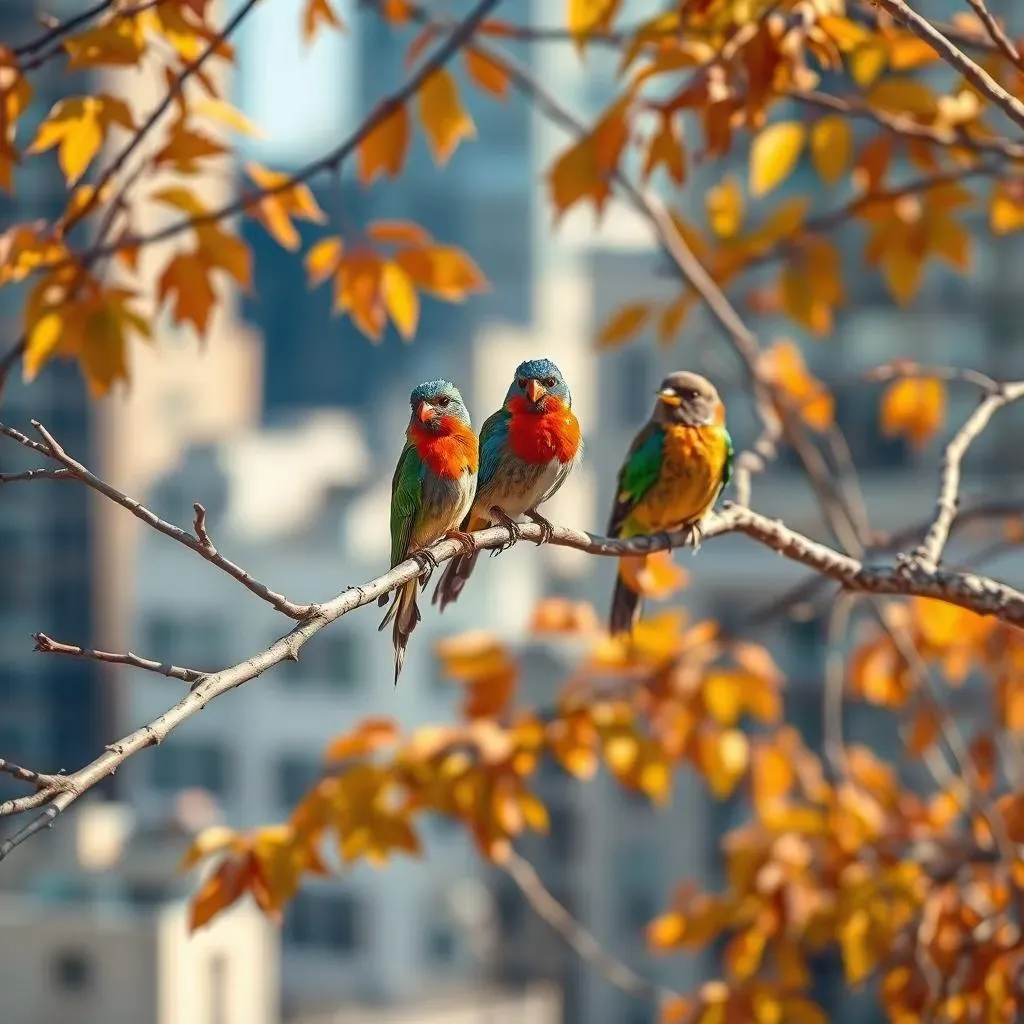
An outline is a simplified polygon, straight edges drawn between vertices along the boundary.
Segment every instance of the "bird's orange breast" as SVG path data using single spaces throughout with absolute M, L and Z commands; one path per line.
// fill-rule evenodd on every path
M 478 470 L 478 440 L 472 430 L 454 418 L 446 417 L 441 422 L 441 432 L 437 433 L 416 424 L 410 426 L 410 436 L 415 445 L 417 453 L 432 474 L 441 478 L 458 479 L 465 473 L 475 474 Z
M 581 436 L 578 422 L 571 410 L 558 399 L 550 396 L 538 412 L 531 410 L 523 399 L 516 395 L 507 405 L 510 413 L 508 440 L 509 448 L 515 456 L 530 464 L 545 464 L 555 459 L 566 464 L 576 457 L 579 450 Z

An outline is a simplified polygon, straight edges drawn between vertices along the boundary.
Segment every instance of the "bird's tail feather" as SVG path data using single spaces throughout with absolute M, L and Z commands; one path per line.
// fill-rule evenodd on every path
M 458 598 L 469 579 L 477 560 L 479 552 L 475 551 L 469 555 L 460 554 L 451 559 L 445 568 L 432 596 L 432 604 L 438 605 L 439 611 L 443 612 L 446 606 L 454 602 Z
M 624 580 L 620 566 L 620 571 L 616 578 L 611 605 L 609 623 L 609 631 L 612 636 L 631 633 L 635 624 L 640 618 L 642 607 L 641 596 Z
M 395 653 L 395 684 L 396 686 L 403 666 L 406 648 L 410 637 L 421 617 L 417 602 L 418 581 L 414 579 L 405 584 L 395 593 L 393 601 L 378 629 L 383 630 L 392 619 L 394 620 L 393 631 L 393 641 Z

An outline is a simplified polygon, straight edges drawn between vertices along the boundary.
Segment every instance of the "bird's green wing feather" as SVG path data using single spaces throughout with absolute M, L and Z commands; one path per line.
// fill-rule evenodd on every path
M 390 526 L 392 543 L 391 552 L 391 567 L 395 566 L 406 557 L 415 519 L 422 505 L 422 478 L 424 466 L 413 444 L 407 442 L 401 454 L 393 477 Z
M 730 435 L 727 429 L 722 427 L 726 449 L 726 456 L 722 474 L 722 482 L 720 491 L 728 485 L 732 478 L 734 470 L 734 463 L 735 455 L 733 443 Z
M 485 486 L 498 470 L 508 433 L 508 425 L 511 415 L 506 409 L 502 408 L 492 414 L 484 421 L 479 434 L 479 469 L 477 486 L 478 490 Z
M 616 498 L 608 528 L 608 536 L 617 536 L 625 520 L 658 478 L 661 470 L 665 437 L 663 429 L 657 423 L 648 423 L 635 438 L 618 476 Z

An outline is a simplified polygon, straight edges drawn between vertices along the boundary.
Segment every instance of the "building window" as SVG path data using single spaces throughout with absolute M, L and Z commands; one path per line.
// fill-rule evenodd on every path
M 573 858 L 576 845 L 576 816 L 572 808 L 563 804 L 549 804 L 549 813 L 550 825 L 548 839 L 549 849 L 552 855 L 562 861 L 569 861 Z
M 296 948 L 352 954 L 362 945 L 363 916 L 359 903 L 353 895 L 346 893 L 330 893 L 319 891 L 299 892 L 287 909 L 284 922 L 284 942 Z
M 433 966 L 448 966 L 455 960 L 458 942 L 458 938 L 453 925 L 444 915 L 438 915 L 435 911 L 431 916 L 431 921 L 427 928 L 425 939 L 425 955 L 428 963 Z
M 621 354 L 616 363 L 614 374 L 614 389 L 617 393 L 620 406 L 620 423 L 633 427 L 646 421 L 649 416 L 652 403 L 652 391 L 655 385 L 651 380 L 651 358 L 648 346 L 631 348 Z
M 225 663 L 225 638 L 226 630 L 223 622 L 208 615 L 189 617 L 184 617 L 162 611 L 151 616 L 145 626 L 144 656 L 157 660 L 199 669 L 203 671 L 214 670 Z
M 202 788 L 218 796 L 224 796 L 228 787 L 228 758 L 224 748 L 214 743 L 192 742 L 176 742 L 171 740 L 156 747 L 150 759 L 151 771 L 151 783 L 155 789 L 164 792 L 176 792 L 182 789 L 195 787 Z
M 278 759 L 276 770 L 276 785 L 277 801 L 280 806 L 287 809 L 294 807 L 316 782 L 322 773 L 322 762 L 317 758 L 301 755 L 286 755 Z
M 63 950 L 56 954 L 53 961 L 53 982 L 57 990 L 64 993 L 80 993 L 90 989 L 93 978 L 93 965 L 89 956 L 81 950 Z
M 315 687 L 338 691 L 351 691 L 358 685 L 361 671 L 360 654 L 360 641 L 352 630 L 338 629 L 333 634 L 319 635 L 302 647 L 297 661 L 286 661 L 276 670 L 280 681 L 298 687 Z

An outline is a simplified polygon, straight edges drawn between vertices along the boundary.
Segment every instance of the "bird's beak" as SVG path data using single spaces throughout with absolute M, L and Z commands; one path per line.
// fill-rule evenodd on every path
M 421 423 L 426 423 L 435 418 L 435 410 L 425 401 L 421 401 L 417 408 L 416 414 Z
M 535 402 L 546 393 L 546 389 L 535 379 L 530 379 L 527 384 L 526 389 L 527 394 L 531 402 Z
M 669 406 L 676 407 L 681 406 L 681 400 L 677 393 L 669 387 L 658 391 L 657 395 L 660 401 Z

